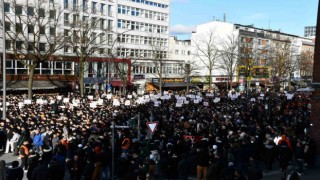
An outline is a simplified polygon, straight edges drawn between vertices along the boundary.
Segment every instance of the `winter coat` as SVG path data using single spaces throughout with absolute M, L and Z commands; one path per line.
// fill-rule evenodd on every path
M 1 160 L 0 163 L 0 180 L 6 180 L 7 168 L 5 166 L 6 164 L 4 160 Z
M 16 167 L 14 168 L 10 168 L 8 171 L 7 176 L 7 180 L 22 180 L 24 175 L 23 169 L 20 167 Z

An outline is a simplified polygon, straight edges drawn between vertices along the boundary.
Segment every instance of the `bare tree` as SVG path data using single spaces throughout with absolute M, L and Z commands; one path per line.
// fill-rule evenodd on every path
M 295 45 L 294 46 L 290 40 L 286 40 L 282 41 L 274 41 L 273 46 L 271 49 L 270 60 L 269 62 L 271 67 L 271 73 L 275 76 L 277 76 L 281 78 L 287 78 L 289 89 L 291 88 L 291 75 L 294 71 L 298 70 L 298 61 L 297 48 Z M 279 89 L 280 85 L 280 81 L 279 80 L 277 86 Z
M 88 8 L 88 4 L 83 4 L 79 6 L 73 4 L 73 6 L 68 7 L 68 11 L 64 15 L 64 24 L 66 28 L 64 29 L 65 47 L 65 51 L 70 48 L 72 48 L 73 52 L 79 59 L 79 75 L 80 95 L 83 96 L 84 94 L 84 75 L 87 70 L 86 68 L 88 63 L 89 57 L 94 54 L 105 54 L 104 51 L 108 48 L 108 44 L 110 44 L 110 40 L 112 43 L 112 32 L 110 31 L 111 27 L 108 27 L 105 19 L 100 16 L 95 15 L 99 12 L 94 7 Z
M 246 69 L 245 68 L 247 86 L 247 90 L 250 88 L 253 74 L 254 74 L 254 66 L 255 66 L 261 63 L 260 62 L 261 58 L 265 58 L 263 56 L 265 55 L 267 51 L 265 48 L 261 48 L 257 46 L 258 45 L 254 42 L 254 38 L 252 37 L 242 37 L 240 43 L 239 56 L 238 61 L 238 65 L 240 66 L 244 66 Z
M 35 70 L 40 64 L 49 60 L 53 54 L 63 47 L 64 38 L 56 31 L 59 25 L 59 19 L 62 12 L 60 7 L 53 3 L 48 8 L 48 4 L 46 0 L 36 0 L 23 2 L 15 0 L 5 2 L 11 7 L 12 13 L 5 13 L 5 22 L 1 25 L 5 27 L 7 48 L 7 52 L 13 54 L 15 59 L 27 67 L 29 72 L 28 85 L 28 98 L 31 99 L 32 97 L 33 79 Z
M 195 37 L 193 41 L 195 46 L 195 50 L 194 55 L 197 58 L 203 63 L 205 68 L 209 71 L 209 88 L 211 88 L 212 84 L 212 73 L 217 61 L 220 55 L 219 51 L 217 47 L 217 43 L 215 35 L 214 30 L 210 30 L 207 34 L 201 34 Z
M 222 69 L 227 75 L 228 79 L 227 81 L 230 86 L 230 90 L 232 87 L 233 77 L 236 71 L 238 60 L 239 62 L 239 50 L 238 52 L 239 42 L 238 37 L 235 36 L 235 35 L 231 35 L 221 42 L 221 46 L 222 48 L 220 51 L 220 55 L 218 68 Z M 227 89 L 229 88 L 227 85 Z
M 305 51 L 302 51 L 298 60 L 299 68 L 300 75 L 301 79 L 305 79 L 312 76 L 313 70 L 313 61 L 314 57 L 313 56 L 314 52 L 309 50 Z
M 189 93 L 190 82 L 190 78 L 192 75 L 194 71 L 199 69 L 195 61 L 188 61 L 184 66 L 184 68 L 183 68 L 187 84 L 187 87 L 186 92 Z

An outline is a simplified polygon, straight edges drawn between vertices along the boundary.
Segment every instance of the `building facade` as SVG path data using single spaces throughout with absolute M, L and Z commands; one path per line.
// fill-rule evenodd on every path
M 316 35 L 316 26 L 306 26 L 304 29 L 304 37 L 315 37 Z
M 244 25 L 218 21 L 214 21 L 199 25 L 198 25 L 191 38 L 193 52 L 201 51 L 208 53 L 205 55 L 193 57 L 197 60 L 199 66 L 203 69 L 200 76 L 205 77 L 209 76 L 208 61 L 209 54 L 211 57 L 216 53 L 221 54 L 214 59 L 212 57 L 212 62 L 214 62 L 212 73 L 212 83 L 219 84 L 232 80 L 242 86 L 250 86 L 261 85 L 265 86 L 271 83 L 273 77 L 281 81 L 283 81 L 289 78 L 297 79 L 300 77 L 299 68 L 299 61 L 303 47 L 304 47 L 308 44 L 312 46 L 313 42 L 311 38 L 305 38 L 273 30 L 257 28 L 251 25 Z M 277 69 L 278 65 L 274 63 L 279 63 L 280 60 L 284 60 L 286 66 L 281 69 Z M 227 52 L 229 58 L 233 54 L 237 54 L 233 57 L 234 61 L 226 60 L 224 57 Z M 226 69 L 233 69 L 237 69 L 232 72 L 232 76 L 228 75 L 230 74 Z M 232 53 L 229 49 L 233 49 Z M 246 84 L 250 82 L 253 84 Z
M 156 57 L 160 57 L 165 60 L 163 73 L 171 75 L 176 65 L 170 62 L 168 56 L 169 28 L 170 4 L 170 0 L 56 0 L 33 0 L 25 1 L 19 0 L 13 1 L 5 0 L 6 26 L 7 35 L 6 40 L 6 51 L 8 55 L 7 62 L 7 74 L 11 76 L 13 75 L 28 74 L 28 65 L 33 62 L 27 59 L 30 51 L 36 49 L 43 54 L 52 47 L 52 38 L 55 36 L 63 36 L 65 44 L 60 48 L 45 62 L 39 64 L 36 68 L 35 74 L 40 75 L 45 75 L 48 77 L 57 75 L 62 76 L 71 76 L 76 79 L 79 68 L 78 60 L 79 56 L 79 47 L 83 47 L 82 41 L 77 44 L 69 43 L 77 37 L 82 38 L 86 36 L 85 42 L 92 53 L 88 56 L 91 60 L 86 61 L 85 82 L 96 82 L 100 83 L 108 81 L 119 80 L 119 75 L 116 71 L 115 64 L 118 60 L 113 61 L 113 59 L 131 59 L 132 66 L 128 66 L 130 73 L 128 73 L 129 79 L 133 79 L 135 75 L 145 74 L 146 79 L 150 80 L 155 77 L 154 72 L 157 62 Z M 9 35 L 18 31 L 23 31 L 22 35 L 25 37 L 25 41 L 17 41 Z M 91 29 L 82 33 L 79 24 L 87 21 Z M 41 24 L 32 24 L 31 19 L 35 17 L 43 20 L 47 23 Z M 26 21 L 23 17 L 27 17 L 31 21 Z M 57 22 L 53 23 L 53 18 L 57 18 Z M 22 55 L 18 55 L 18 47 Z M 70 42 L 66 41 L 69 37 Z M 23 58 L 17 59 L 18 56 Z

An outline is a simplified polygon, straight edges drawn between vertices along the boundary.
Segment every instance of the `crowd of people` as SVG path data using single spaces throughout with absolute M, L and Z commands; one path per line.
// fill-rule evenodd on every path
M 192 176 L 196 176 L 197 180 L 204 179 L 210 180 L 219 179 L 227 180 L 240 179 L 257 180 L 263 178 L 263 171 L 269 171 L 275 168 L 274 161 L 278 161 L 284 177 L 288 174 L 287 169 L 294 161 L 297 166 L 298 172 L 302 173 L 305 166 L 314 166 L 315 144 L 309 135 L 310 121 L 310 96 L 306 93 L 295 93 L 290 99 L 284 92 L 255 92 L 241 93 L 222 91 L 218 93 L 194 91 L 187 94 L 183 92 L 166 94 L 166 99 L 156 95 L 148 95 L 149 100 L 142 103 L 138 100 L 147 97 L 134 94 L 127 96 L 112 95 L 112 97 L 103 92 L 81 98 L 76 92 L 69 93 L 63 97 L 55 95 L 35 95 L 30 103 L 26 103 L 24 95 L 8 95 L 7 100 L 10 104 L 7 108 L 7 119 L 0 120 L 0 148 L 6 153 L 11 153 L 21 160 L 12 162 L 12 167 L 8 169 L 4 160 L 0 161 L 0 179 L 20 179 L 24 176 L 32 180 L 58 180 L 66 178 L 73 180 L 90 180 L 109 179 L 113 176 L 122 179 L 134 180 L 153 179 L 178 179 L 185 180 Z M 146 122 L 158 122 L 154 135 L 149 132 Z M 177 101 L 181 96 L 183 101 L 182 107 L 177 106 Z M 114 99 L 119 99 L 120 106 L 113 106 Z M 100 101 L 99 105 L 91 106 L 92 101 Z M 130 101 L 129 105 L 123 102 Z M 194 97 L 198 98 L 195 102 Z

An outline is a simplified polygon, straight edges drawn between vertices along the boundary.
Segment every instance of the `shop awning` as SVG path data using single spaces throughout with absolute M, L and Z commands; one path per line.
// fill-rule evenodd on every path
M 163 84 L 162 82 L 162 87 L 167 88 L 187 87 L 187 83 L 185 82 L 164 82 Z M 161 85 L 158 83 L 153 83 L 154 85 L 159 87 Z M 195 85 L 190 83 L 189 86 L 190 87 L 194 87 Z
M 122 87 L 123 85 L 122 81 L 110 81 L 111 86 L 114 87 Z M 127 82 L 127 86 L 129 86 L 134 85 L 130 82 Z
M 62 88 L 67 86 L 64 82 L 58 81 L 35 81 L 34 80 L 32 89 L 34 90 L 38 90 L 53 89 Z M 15 91 L 24 90 L 28 90 L 28 81 L 8 81 L 6 84 L 6 90 L 11 90 Z M 0 86 L 1 92 L 3 87 L 1 84 Z

